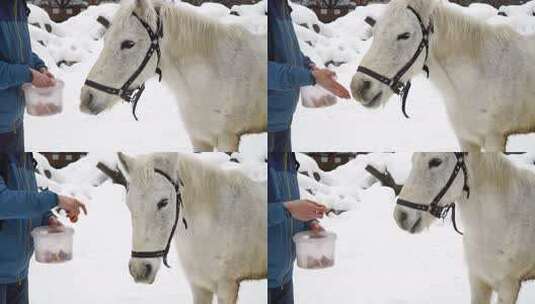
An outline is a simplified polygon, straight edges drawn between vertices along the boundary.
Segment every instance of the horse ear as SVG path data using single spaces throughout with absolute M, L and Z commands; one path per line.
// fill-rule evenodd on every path
M 410 6 L 414 7 L 418 13 L 422 15 L 423 18 L 427 18 L 428 16 L 432 14 L 435 9 L 441 2 L 441 0 L 409 0 L 408 2 Z M 428 21 L 423 21 L 426 22 Z
M 124 175 L 126 180 L 129 180 L 130 174 L 132 171 L 135 163 L 135 159 L 132 157 L 120 152 L 117 153 L 118 159 L 119 169 L 123 175 Z
M 144 12 L 148 10 L 155 9 L 151 0 L 135 0 L 135 5 L 140 11 Z

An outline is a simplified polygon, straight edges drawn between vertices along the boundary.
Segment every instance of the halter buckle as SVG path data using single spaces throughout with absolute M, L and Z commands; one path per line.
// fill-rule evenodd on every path
M 398 95 L 399 95 L 403 92 L 406 85 L 402 82 L 400 81 L 394 81 L 390 86 L 393 91 Z

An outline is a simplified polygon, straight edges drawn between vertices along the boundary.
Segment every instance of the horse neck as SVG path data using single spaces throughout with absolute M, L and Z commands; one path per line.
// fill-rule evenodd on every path
M 218 214 L 217 196 L 217 190 L 219 186 L 218 180 L 225 180 L 216 177 L 217 172 L 210 166 L 205 164 L 191 156 L 182 156 L 179 161 L 179 167 L 178 171 L 183 184 L 182 195 L 184 207 L 184 215 L 192 217 L 197 217 L 212 216 Z
M 446 5 L 438 5 L 431 15 L 434 28 L 434 32 L 431 36 L 430 40 L 430 49 L 433 59 L 444 64 L 450 60 L 464 57 L 473 59 L 478 57 L 482 49 L 485 39 L 490 39 L 496 36 L 488 26 L 481 22 L 460 12 L 454 10 Z
M 164 36 L 162 40 L 162 55 L 163 59 L 176 64 L 185 64 L 191 61 L 191 57 L 202 57 L 209 58 L 215 54 L 217 54 L 219 42 L 228 35 L 226 28 L 208 18 L 188 9 L 177 7 L 173 5 L 163 5 L 160 10 L 161 17 L 163 22 Z
M 514 168 L 500 153 L 486 152 L 470 152 L 466 158 L 466 162 L 468 177 L 468 184 L 470 188 L 470 204 L 479 202 L 478 198 L 483 195 L 490 194 L 494 196 L 504 195 L 508 184 L 514 177 Z M 490 204 L 491 202 L 485 201 L 480 203 Z

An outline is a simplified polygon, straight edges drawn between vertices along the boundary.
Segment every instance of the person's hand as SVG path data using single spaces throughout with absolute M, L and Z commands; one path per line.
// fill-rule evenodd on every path
M 310 232 L 311 231 L 316 234 L 320 233 L 321 232 L 325 231 L 325 230 L 320 224 L 318 221 L 313 221 L 309 223 Z
M 85 215 L 87 215 L 87 211 L 85 205 L 78 200 L 74 198 L 59 195 L 59 201 L 58 205 L 59 207 L 67 212 L 67 215 L 72 223 L 76 223 L 81 210 L 82 211 L 83 211 Z
M 47 225 L 52 228 L 58 228 L 63 226 L 63 224 L 58 220 L 56 216 L 53 215 L 48 218 L 48 220 Z
M 55 81 L 54 78 L 52 78 L 43 73 L 40 72 L 33 69 L 30 69 L 30 70 L 32 74 L 32 82 L 31 82 L 35 87 L 42 88 L 51 87 L 55 85 Z
M 44 74 L 50 78 L 55 79 L 55 76 L 45 67 L 43 67 L 39 69 L 40 72 Z
M 336 73 L 328 69 L 319 69 L 317 68 L 312 70 L 312 74 L 315 79 L 317 84 L 324 88 L 335 95 L 341 98 L 348 99 L 351 97 L 349 91 L 336 81 Z
M 292 201 L 286 203 L 285 205 L 287 209 L 295 219 L 302 221 L 309 221 L 322 218 L 326 211 L 326 207 L 314 202 L 307 200 L 298 200 Z

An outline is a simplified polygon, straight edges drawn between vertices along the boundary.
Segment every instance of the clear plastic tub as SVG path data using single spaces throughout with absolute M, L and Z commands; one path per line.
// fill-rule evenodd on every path
M 38 88 L 29 83 L 24 84 L 22 87 L 25 97 L 27 110 L 28 114 L 35 116 L 48 116 L 60 113 L 62 112 L 63 104 L 63 94 L 64 82 L 59 79 L 55 79 L 56 83 L 54 87 Z
M 321 269 L 334 266 L 335 260 L 335 248 L 336 234 L 331 232 L 324 231 L 317 233 L 309 231 L 305 231 L 296 234 L 293 238 L 296 245 L 297 257 L 297 264 L 300 268 L 309 269 Z
M 31 233 L 34 240 L 35 253 L 36 261 L 42 263 L 63 263 L 71 260 L 73 256 L 73 239 L 74 229 L 67 227 L 51 228 L 47 226 L 42 226 L 34 229 Z

